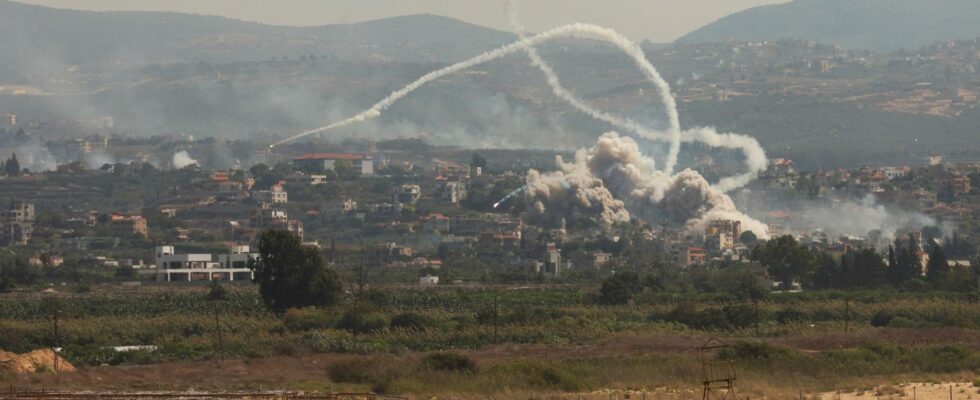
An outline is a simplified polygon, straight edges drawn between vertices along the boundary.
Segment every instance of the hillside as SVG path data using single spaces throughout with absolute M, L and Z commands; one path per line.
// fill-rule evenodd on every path
M 729 39 L 756 41 L 782 39 L 803 39 L 836 44 L 846 48 L 891 51 L 902 49 L 914 49 L 936 41 L 980 37 L 980 8 L 975 0 L 796 0 L 789 3 L 757 7 L 722 18 L 679 39 L 677 43 L 691 43 L 714 42 Z
M 56 9 L 0 0 L 0 53 L 10 62 L 0 67 L 0 73 L 39 73 L 63 70 L 64 66 L 111 61 L 191 61 L 219 62 L 269 59 L 273 57 L 298 57 L 309 54 L 352 60 L 415 62 L 444 62 L 470 56 L 513 39 L 511 34 L 469 24 L 449 18 L 431 15 L 413 15 L 347 25 L 329 25 L 317 27 L 286 27 L 265 25 L 219 17 L 157 12 L 92 12 Z

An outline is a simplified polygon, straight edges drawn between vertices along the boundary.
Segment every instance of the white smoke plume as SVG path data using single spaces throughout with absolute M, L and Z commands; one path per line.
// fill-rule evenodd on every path
M 174 169 L 181 169 L 193 165 L 199 165 L 198 161 L 194 159 L 189 155 L 187 151 L 183 150 L 174 154 L 172 161 L 172 165 Z
M 878 203 L 875 197 L 869 194 L 859 201 L 839 201 L 834 205 L 810 205 L 791 217 L 790 221 L 791 227 L 804 231 L 818 229 L 832 237 L 836 237 L 845 235 L 871 238 L 877 236 L 882 242 L 870 244 L 878 246 L 885 246 L 895 239 L 897 233 L 904 230 L 918 231 L 926 227 L 936 227 L 941 229 L 944 235 L 948 236 L 952 234 L 953 228 L 940 223 L 933 218 L 924 214 L 887 207 Z M 877 234 L 869 234 L 875 230 Z
M 578 150 L 572 163 L 558 159 L 559 171 L 543 173 L 532 169 L 528 174 L 526 195 L 532 205 L 532 212 L 539 215 L 565 215 L 576 212 L 592 214 L 603 226 L 629 221 L 633 217 L 655 223 L 663 217 L 674 223 L 682 224 L 693 232 L 702 232 L 709 222 L 716 220 L 736 220 L 741 222 L 744 230 L 752 232 L 761 238 L 768 238 L 766 225 L 738 211 L 730 197 L 712 186 L 696 171 L 685 170 L 671 177 L 654 169 L 654 161 L 641 153 L 638 145 L 633 139 L 610 132 L 601 136 L 593 148 Z

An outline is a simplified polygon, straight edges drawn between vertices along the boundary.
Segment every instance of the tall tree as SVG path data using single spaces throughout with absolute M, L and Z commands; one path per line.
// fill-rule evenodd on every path
M 15 153 L 8 159 L 5 164 L 5 170 L 7 175 L 13 177 L 20 176 L 21 172 L 21 168 L 18 160 Z
M 770 276 L 781 282 L 783 290 L 790 288 L 793 282 L 798 281 L 802 282 L 808 280 L 816 269 L 818 260 L 816 256 L 805 246 L 798 243 L 792 235 L 786 235 L 757 246 L 753 250 L 751 258 L 767 267 Z
M 318 250 L 303 245 L 297 236 L 285 231 L 266 231 L 259 240 L 259 259 L 250 260 L 249 266 L 255 273 L 255 282 L 259 284 L 260 294 L 267 306 L 274 311 L 281 312 L 289 308 L 337 304 L 341 289 L 340 281 L 335 271 L 327 267 L 322 256 Z
M 829 289 L 838 288 L 840 271 L 838 264 L 830 254 L 822 253 L 820 256 L 820 263 L 814 275 L 814 288 L 819 289 Z
M 937 244 L 933 243 L 931 249 L 927 266 L 927 280 L 934 284 L 941 284 L 945 278 L 949 274 L 950 268 L 947 259 L 943 251 L 942 247 Z

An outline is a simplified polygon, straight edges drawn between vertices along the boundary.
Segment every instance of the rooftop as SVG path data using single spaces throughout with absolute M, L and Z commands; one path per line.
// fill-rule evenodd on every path
M 295 157 L 294 160 L 364 160 L 367 155 L 356 153 L 308 153 Z

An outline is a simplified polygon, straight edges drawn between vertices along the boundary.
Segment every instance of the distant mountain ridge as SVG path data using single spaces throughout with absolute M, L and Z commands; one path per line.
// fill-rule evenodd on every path
M 471 56 L 481 51 L 504 44 L 514 39 L 513 34 L 470 24 L 450 18 L 432 15 L 412 15 L 352 24 L 311 27 L 294 27 L 274 26 L 219 17 L 163 12 L 95 12 L 58 9 L 0 0 L 0 52 L 6 60 L 0 71 L 46 68 L 111 60 L 213 62 L 264 60 L 273 57 L 297 57 L 310 54 L 318 56 L 325 55 L 342 59 L 411 62 L 443 62 Z
M 729 39 L 752 41 L 786 39 L 803 39 L 835 44 L 846 48 L 875 50 L 885 52 L 901 49 L 914 49 L 938 41 L 974 38 L 980 36 L 980 1 L 974 0 L 796 0 L 789 3 L 756 7 L 727 16 L 678 39 L 677 43 L 716 42 Z

